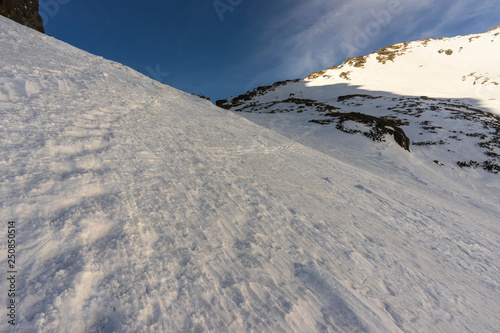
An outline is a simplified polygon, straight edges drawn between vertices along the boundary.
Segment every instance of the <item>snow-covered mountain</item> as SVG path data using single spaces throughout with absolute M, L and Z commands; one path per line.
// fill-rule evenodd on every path
M 124 66 L 87 53 L 0 17 L 0 214 L 5 232 L 1 239 L 0 301 L 5 309 L 0 331 L 11 332 L 493 332 L 500 326 L 500 226 L 498 222 L 499 176 L 482 170 L 427 164 L 414 145 L 408 153 L 392 140 L 382 144 L 320 124 L 298 121 L 296 115 L 310 115 L 314 108 L 335 112 L 327 99 L 317 103 L 330 86 L 318 84 L 320 79 L 292 83 L 261 96 L 255 103 L 272 105 L 280 93 L 303 100 L 288 103 L 303 113 L 261 114 L 276 131 L 286 132 L 288 138 L 196 97 L 160 84 Z M 409 97 L 387 92 L 371 92 L 374 97 L 345 97 L 334 105 L 348 112 L 373 103 L 374 111 L 400 97 L 400 103 L 410 103 Z M 474 101 L 452 98 L 444 108 L 460 110 Z M 342 121 L 344 128 L 365 127 L 354 118 Z M 15 239 L 15 263 L 6 259 L 11 247 L 7 241 Z M 457 139 L 453 147 L 457 154 L 471 148 Z M 317 100 L 304 105 L 305 93 L 318 91 Z M 335 100 L 356 88 L 343 83 Z M 469 110 L 471 117 L 486 117 L 490 114 Z M 321 120 L 336 119 L 316 113 L 310 117 Z M 430 98 L 413 103 L 440 103 Z M 15 238 L 7 235 L 8 227 L 15 230 Z M 474 123 L 464 116 L 461 125 Z M 422 114 L 422 119 L 444 119 Z M 485 123 L 477 122 L 477 131 Z
M 309 75 L 306 79 L 279 82 L 271 86 L 261 87 L 245 94 L 216 102 L 219 106 L 235 111 L 245 112 L 247 118 L 288 136 L 292 135 L 298 141 L 332 155 L 343 149 L 361 149 L 357 146 L 333 144 L 344 137 L 335 128 L 346 133 L 363 134 L 375 141 L 385 141 L 387 135 L 393 136 L 396 142 L 406 150 L 410 150 L 423 161 L 437 164 L 453 171 L 458 167 L 481 168 L 493 173 L 500 173 L 500 67 L 497 62 L 500 57 L 500 26 L 485 33 L 434 40 L 427 39 L 384 47 L 372 54 L 348 59 L 341 65 Z M 325 141 L 325 130 L 319 129 L 318 124 L 327 125 L 330 138 Z M 368 152 L 381 148 L 372 146 Z M 355 160 L 360 158 L 355 154 L 350 154 Z M 366 147 L 367 143 L 361 142 L 361 148 Z

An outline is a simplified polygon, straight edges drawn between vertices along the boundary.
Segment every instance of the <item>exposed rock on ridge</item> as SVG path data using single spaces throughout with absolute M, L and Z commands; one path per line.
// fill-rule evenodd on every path
M 38 0 L 0 0 L 0 15 L 4 16 L 12 20 L 36 30 L 40 32 L 44 33 L 43 21 L 38 11 L 39 3 L 38 5 Z

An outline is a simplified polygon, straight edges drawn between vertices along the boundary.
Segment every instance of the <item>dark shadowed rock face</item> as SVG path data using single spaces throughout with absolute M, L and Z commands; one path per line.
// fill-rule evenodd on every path
M 0 0 L 0 15 L 4 16 L 19 23 L 44 33 L 43 23 L 38 11 L 38 0 Z

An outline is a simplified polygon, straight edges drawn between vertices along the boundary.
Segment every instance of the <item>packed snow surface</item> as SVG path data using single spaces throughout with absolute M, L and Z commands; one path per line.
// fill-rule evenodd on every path
M 7 231 L 7 221 L 16 221 L 16 327 L 7 324 L 7 232 L 1 241 L 0 296 L 3 312 L 0 330 L 6 332 L 468 332 L 492 332 L 500 328 L 500 217 L 498 176 L 480 173 L 460 181 L 441 176 L 439 168 L 422 170 L 417 158 L 393 145 L 386 146 L 386 156 L 369 155 L 373 166 L 383 159 L 387 173 L 307 147 L 198 98 L 157 83 L 124 66 L 87 53 L 0 17 L 0 218 Z

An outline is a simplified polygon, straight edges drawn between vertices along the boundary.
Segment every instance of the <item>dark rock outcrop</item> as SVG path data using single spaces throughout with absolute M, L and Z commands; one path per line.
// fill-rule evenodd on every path
M 377 142 L 385 141 L 384 138 L 385 134 L 393 135 L 395 141 L 405 150 L 410 151 L 410 146 L 411 142 L 403 130 L 398 126 L 405 125 L 405 123 L 397 119 L 385 117 L 377 117 L 357 112 L 351 112 L 347 113 L 339 112 L 331 112 L 323 115 L 331 118 L 329 118 L 318 120 L 310 120 L 310 122 L 325 125 L 336 122 L 336 128 L 346 133 L 353 134 L 359 133 Z M 371 129 L 368 131 L 357 130 L 344 127 L 344 121 L 352 121 L 367 125 Z
M 402 129 L 398 127 L 394 127 L 394 132 L 392 133 L 396 142 L 404 149 L 408 151 L 410 151 L 410 146 L 411 142 L 409 138 L 407 137 L 405 133 Z
M 38 0 L 0 0 L 0 15 L 4 16 L 19 23 L 34 29 L 40 32 L 44 33 L 43 21 L 38 11 L 39 7 Z
M 249 101 L 256 97 L 264 95 L 271 91 L 275 91 L 277 87 L 286 85 L 290 83 L 295 83 L 301 81 L 301 79 L 292 79 L 294 80 L 279 81 L 271 85 L 258 87 L 253 90 L 243 94 L 234 97 L 230 100 L 227 99 L 223 100 L 217 100 L 216 103 L 217 106 L 229 110 L 235 107 L 239 106 L 243 104 L 242 102 Z

